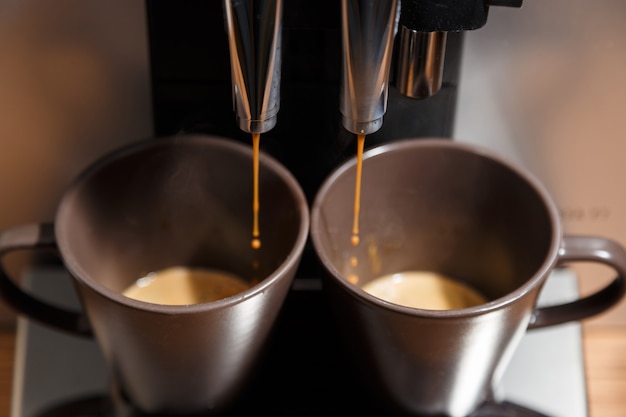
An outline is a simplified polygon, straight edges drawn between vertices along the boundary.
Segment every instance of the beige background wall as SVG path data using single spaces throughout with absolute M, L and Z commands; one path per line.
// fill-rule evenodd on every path
M 540 178 L 552 193 L 561 211 L 566 233 L 597 234 L 613 238 L 626 245 L 626 69 L 626 2 L 619 0 L 525 0 L 522 9 L 491 7 L 488 24 L 483 28 L 467 34 L 455 135 L 458 140 L 481 144 L 497 150 L 528 167 Z M 607 283 L 613 276 L 608 268 L 579 264 L 574 268 L 578 273 L 582 294 Z M 626 302 L 622 301 L 616 309 L 588 322 L 593 325 L 626 325 Z
M 144 5 L 143 0 L 0 0 L 0 230 L 18 224 L 52 220 L 56 205 L 63 190 L 75 175 L 98 156 L 124 143 L 149 136 L 152 131 L 151 122 L 147 38 Z M 29 254 L 10 255 L 5 262 L 13 275 L 19 275 Z M 13 314 L 0 304 L 0 323 L 12 323 Z

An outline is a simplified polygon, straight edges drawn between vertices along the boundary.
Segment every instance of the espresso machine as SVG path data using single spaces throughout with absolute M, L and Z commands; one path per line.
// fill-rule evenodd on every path
M 453 137 L 465 33 L 485 26 L 491 6 L 522 7 L 522 0 L 458 0 L 450 7 L 437 0 L 367 1 L 313 1 L 291 0 L 228 2 L 193 0 L 178 2 L 145 0 L 154 137 L 191 133 L 206 133 L 250 144 L 252 132 L 261 134 L 261 149 L 283 163 L 297 178 L 310 202 L 325 177 L 339 164 L 356 153 L 357 134 L 366 134 L 365 147 L 405 138 L 436 137 L 446 140 Z M 311 248 L 307 248 L 291 292 L 260 371 L 231 415 L 263 412 L 291 416 L 349 412 L 364 415 L 385 414 L 385 407 L 374 398 L 364 394 L 346 356 L 338 352 L 340 341 L 320 290 L 320 268 Z M 138 415 L 111 388 L 98 351 L 91 341 L 74 340 L 27 322 L 30 340 L 23 358 L 37 345 L 57 338 L 76 363 L 89 363 L 74 376 L 75 396 L 52 399 L 33 414 L 35 406 L 27 405 L 28 391 L 42 389 L 27 380 L 28 362 L 21 362 L 20 386 L 15 397 L 14 417 L 91 415 L 113 417 Z M 521 376 L 525 368 L 514 362 L 511 375 L 505 376 L 507 388 L 474 416 L 544 416 L 541 411 L 509 400 L 517 385 L 528 384 Z M 66 277 L 56 271 L 52 280 L 39 284 L 41 293 L 49 293 L 48 286 L 61 286 Z M 578 375 L 569 378 L 584 404 L 584 383 Z M 578 327 L 566 326 L 556 331 L 569 337 L 579 337 Z M 58 295 L 61 303 L 76 303 L 71 293 Z M 558 296 L 576 291 L 569 287 Z M 529 355 L 522 344 L 520 356 Z M 572 355 L 580 355 L 575 345 Z
M 192 131 L 219 135 L 250 143 L 250 132 L 262 133 L 261 148 L 285 164 L 299 180 L 308 198 L 312 199 L 320 183 L 339 162 L 356 153 L 356 135 L 362 130 L 367 135 L 366 147 L 401 138 L 418 137 L 452 137 L 464 31 L 477 29 L 486 24 L 490 5 L 521 7 L 522 0 L 485 1 L 481 0 L 464 0 L 449 7 L 440 6 L 437 1 L 368 2 L 294 1 L 234 2 L 225 12 L 218 2 L 187 2 L 185 6 L 156 1 L 147 1 L 155 135 L 160 136 Z

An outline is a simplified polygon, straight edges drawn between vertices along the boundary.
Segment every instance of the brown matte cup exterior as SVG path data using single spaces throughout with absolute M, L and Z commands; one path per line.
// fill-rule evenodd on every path
M 487 150 L 442 139 L 428 138 L 402 140 L 369 149 L 363 157 L 359 227 L 360 243 L 355 247 L 351 242 L 355 188 L 356 158 L 347 161 L 328 177 L 318 192 L 311 209 L 311 237 L 314 248 L 327 273 L 323 282 L 348 351 L 370 389 L 393 409 L 413 415 L 465 417 L 487 400 L 526 330 L 581 319 L 605 311 L 623 297 L 626 254 L 620 245 L 608 239 L 589 236 L 563 236 L 557 208 L 542 185 L 525 170 Z M 487 304 L 458 310 L 438 311 L 405 307 L 381 300 L 363 291 L 359 286 L 374 278 L 391 273 L 412 270 L 435 271 L 467 283 L 487 297 Z M 598 292 L 568 304 L 541 308 L 535 307 L 539 291 L 554 269 L 570 261 L 588 261 L 606 264 L 617 272 L 617 277 Z M 350 275 L 359 277 L 358 286 L 348 281 Z M 354 267 L 353 256 L 359 261 Z
M 261 248 L 255 251 L 251 246 L 252 228 L 253 164 L 251 147 L 221 138 L 189 135 L 143 141 L 112 153 L 88 168 L 64 194 L 53 225 L 34 225 L 18 226 L 0 234 L 0 254 L 27 247 L 56 246 L 73 280 L 87 317 L 75 313 L 58 311 L 55 307 L 39 304 L 11 285 L 4 272 L 0 281 L 5 300 L 25 314 L 52 326 L 87 334 L 92 330 L 110 367 L 113 380 L 133 406 L 141 412 L 174 415 L 219 412 L 233 402 L 253 372 L 292 282 L 308 235 L 309 217 L 306 199 L 294 177 L 277 161 L 261 152 L 259 178 Z M 149 272 L 176 265 L 204 267 L 229 271 L 253 283 L 252 287 L 236 295 L 209 303 L 181 306 L 158 305 L 134 300 L 121 295 L 125 288 Z

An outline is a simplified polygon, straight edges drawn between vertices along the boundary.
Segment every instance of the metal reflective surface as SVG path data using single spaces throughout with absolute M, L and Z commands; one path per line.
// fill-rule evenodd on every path
M 231 61 L 234 105 L 240 129 L 252 133 L 263 133 L 273 128 L 275 124 L 280 105 L 281 43 L 282 21 L 282 0 L 247 1 L 225 0 L 224 5 Z
M 343 125 L 349 132 L 369 134 L 378 131 L 382 124 L 382 118 L 386 111 L 387 103 L 389 70 L 393 51 L 393 41 L 396 29 L 398 0 L 373 1 L 369 0 L 342 0 L 342 11 L 343 73 L 340 108 L 343 118 Z

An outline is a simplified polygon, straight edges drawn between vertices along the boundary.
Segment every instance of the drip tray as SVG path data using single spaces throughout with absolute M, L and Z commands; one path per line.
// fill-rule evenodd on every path
M 278 416 L 316 416 L 331 413 L 360 415 L 385 414 L 385 410 L 361 394 L 360 386 L 341 354 L 338 338 L 329 329 L 333 329 L 318 279 L 296 279 L 279 320 L 266 356 L 249 388 L 232 411 L 232 415 L 272 414 Z M 95 341 L 56 331 L 20 317 L 18 322 L 11 417 L 119 417 L 136 416 L 133 412 L 115 400 L 106 365 Z M 495 394 L 495 402 L 484 405 L 473 417 L 588 417 L 581 324 L 575 322 L 527 332 L 512 359 Z M 60 267 L 34 269 L 26 274 L 24 281 L 36 295 L 63 306 L 79 308 L 75 293 L 67 273 Z M 567 268 L 554 271 L 540 296 L 540 304 L 545 305 L 576 299 L 578 292 L 577 276 Z

